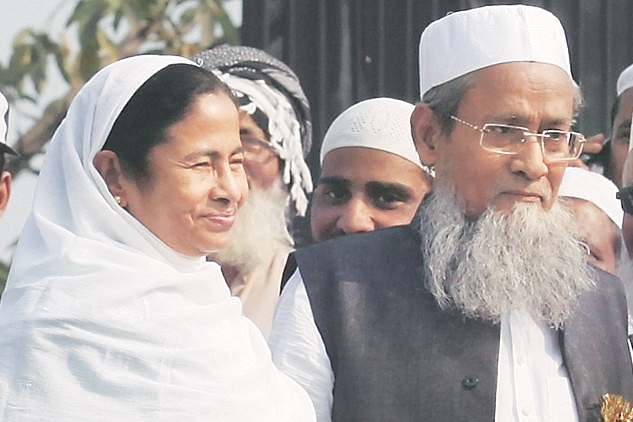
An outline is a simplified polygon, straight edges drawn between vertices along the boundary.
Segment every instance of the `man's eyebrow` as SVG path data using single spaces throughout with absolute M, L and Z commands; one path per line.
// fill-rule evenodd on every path
M 513 125 L 518 126 L 526 127 L 529 123 L 529 119 L 524 116 L 515 114 L 501 114 L 497 115 L 490 116 L 491 121 L 486 123 L 500 123 Z M 575 119 L 563 118 L 550 118 L 544 117 L 541 121 L 541 126 L 553 127 L 567 125 L 571 126 L 575 123 Z
M 319 178 L 318 183 L 320 185 L 328 184 L 329 185 L 349 185 L 350 183 L 351 182 L 347 179 L 339 176 L 325 176 L 327 177 L 323 177 Z
M 409 196 L 413 195 L 413 189 L 409 186 L 400 183 L 394 182 L 370 181 L 366 183 L 366 187 L 373 190 L 390 190 Z

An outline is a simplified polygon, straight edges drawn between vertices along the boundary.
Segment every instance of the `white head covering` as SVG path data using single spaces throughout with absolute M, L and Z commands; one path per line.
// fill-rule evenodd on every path
M 14 155 L 18 155 L 7 143 L 7 138 L 6 140 L 8 130 L 7 126 L 9 107 L 8 101 L 4 95 L 0 92 L 0 153 L 6 153 Z
M 313 420 L 313 409 L 305 392 L 273 366 L 267 345 L 256 327 L 241 315 L 240 301 L 231 297 L 217 264 L 185 257 L 170 249 L 123 209 L 118 206 L 92 163 L 125 104 L 143 83 L 162 68 L 174 63 L 196 64 L 180 57 L 147 55 L 123 59 L 102 69 L 79 91 L 49 146 L 36 189 L 33 208 L 19 241 L 0 308 L 0 407 L 5 420 L 147 420 L 290 421 Z
M 584 169 L 576 167 L 566 167 L 564 175 L 558 193 L 559 197 L 565 197 L 582 199 L 591 202 L 604 212 L 620 229 L 622 228 L 623 212 L 619 200 L 615 198 L 618 190 L 615 184 L 605 177 L 597 173 Z
M 430 24 L 422 33 L 419 46 L 420 88 L 421 97 L 431 88 L 473 71 L 497 64 L 521 61 L 539 62 L 552 64 L 561 68 L 571 76 L 569 54 L 564 30 L 559 20 L 551 13 L 541 8 L 524 5 L 493 5 L 452 13 Z
M 380 150 L 397 155 L 415 164 L 421 168 L 424 168 L 415 147 L 411 133 L 410 118 L 415 106 L 407 102 L 391 98 L 374 98 L 356 103 L 347 109 L 334 120 L 326 132 L 321 146 L 320 157 L 321 166 L 327 153 L 335 149 L 343 147 L 360 147 Z

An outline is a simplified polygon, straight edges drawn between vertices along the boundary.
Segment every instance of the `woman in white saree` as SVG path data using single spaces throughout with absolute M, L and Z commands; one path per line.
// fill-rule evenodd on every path
M 80 90 L 51 142 L 40 174 L 33 207 L 16 250 L 9 279 L 0 304 L 0 420 L 75 421 L 98 420 L 129 421 L 313 421 L 314 411 L 305 392 L 273 366 L 267 345 L 256 327 L 241 315 L 240 299 L 232 297 L 217 264 L 206 262 L 205 255 L 225 246 L 236 211 L 247 195 L 238 127 L 238 111 L 228 91 L 208 72 L 180 57 L 147 55 L 124 59 L 104 68 Z

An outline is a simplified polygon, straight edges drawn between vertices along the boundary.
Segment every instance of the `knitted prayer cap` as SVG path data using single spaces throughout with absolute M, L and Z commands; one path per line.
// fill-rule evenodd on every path
M 332 123 L 325 134 L 320 151 L 320 161 L 322 165 L 324 157 L 332 150 L 344 147 L 361 147 L 385 151 L 399 156 L 424 169 L 414 145 L 411 133 L 410 118 L 414 108 L 412 104 L 396 99 L 383 97 L 365 100 L 351 106 L 338 116 Z
M 560 67 L 571 77 L 569 54 L 564 30 L 559 20 L 550 12 L 537 7 L 522 5 L 496 5 L 481 7 L 449 14 L 431 23 L 422 33 L 419 48 L 420 93 L 422 97 L 429 89 L 476 70 L 497 64 L 522 61 L 546 63 Z
M 623 212 L 619 200 L 615 198 L 618 190 L 615 184 L 605 177 L 597 173 L 584 169 L 576 167 L 566 167 L 564 175 L 558 193 L 558 197 L 579 198 L 591 202 L 605 213 L 620 229 L 622 228 Z

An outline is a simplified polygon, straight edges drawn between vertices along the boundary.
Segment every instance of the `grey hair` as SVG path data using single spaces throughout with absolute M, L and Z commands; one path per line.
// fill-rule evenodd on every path
M 439 122 L 443 134 L 450 134 L 455 123 L 450 116 L 456 114 L 460 103 L 474 83 L 476 70 L 431 88 L 422 96 L 422 102 L 426 103 L 433 111 Z M 573 84 L 573 115 L 574 119 L 584 104 L 582 92 L 578 84 L 572 80 Z
M 422 100 L 425 103 L 432 109 L 440 124 L 441 129 L 444 134 L 449 134 L 452 130 L 454 123 L 450 116 L 456 114 L 460 103 L 472 86 L 474 79 L 474 73 L 471 72 L 439 85 L 431 88 L 423 95 Z

